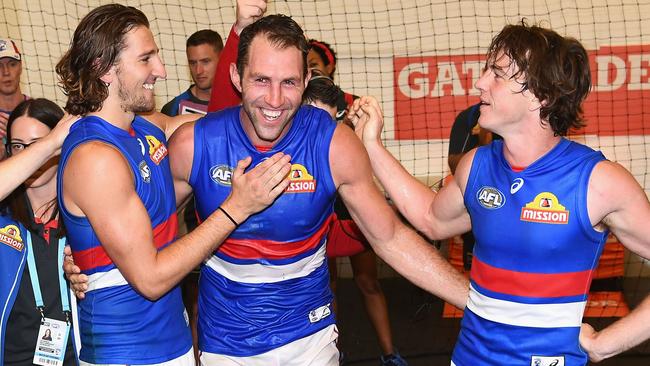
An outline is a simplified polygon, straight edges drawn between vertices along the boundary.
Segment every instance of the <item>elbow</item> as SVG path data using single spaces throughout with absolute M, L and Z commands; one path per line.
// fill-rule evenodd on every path
M 151 279 L 146 278 L 138 280 L 131 282 L 132 287 L 141 295 L 148 300 L 153 301 L 160 299 L 163 295 L 169 291 L 169 288 L 167 288 L 160 283 L 160 281 L 156 281 L 153 275 Z

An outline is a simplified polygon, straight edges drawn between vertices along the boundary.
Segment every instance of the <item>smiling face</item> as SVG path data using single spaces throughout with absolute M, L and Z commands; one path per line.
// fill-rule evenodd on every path
M 271 146 L 281 139 L 288 131 L 294 116 L 300 106 L 307 79 L 303 75 L 303 57 L 301 51 L 295 47 L 280 48 L 270 43 L 264 34 L 260 34 L 253 39 L 250 45 L 249 62 L 245 65 L 241 78 L 235 67 L 231 67 L 231 77 L 235 86 L 242 92 L 242 108 L 241 121 L 244 129 L 253 144 L 259 146 Z
M 11 125 L 9 148 L 13 156 L 22 152 L 22 144 L 28 145 L 41 139 L 47 135 L 51 131 L 48 126 L 34 118 L 24 115 L 15 119 Z M 36 188 L 41 187 L 49 183 L 55 182 L 56 171 L 58 164 L 58 158 L 51 159 L 42 166 L 30 177 L 24 183 L 27 188 Z
M 128 32 L 125 37 L 125 47 L 120 54 L 119 60 L 115 66 L 115 73 L 121 107 L 125 112 L 142 113 L 149 112 L 155 107 L 154 86 L 157 79 L 166 77 L 165 69 L 159 56 L 157 47 L 151 32 L 147 27 L 139 26 Z
M 489 58 L 485 70 L 474 86 L 480 91 L 480 98 L 481 102 L 479 122 L 480 126 L 494 132 L 502 134 L 505 127 L 532 118 L 539 118 L 540 103 L 529 90 L 522 91 L 522 86 L 525 81 L 525 75 L 521 75 L 515 78 L 512 76 L 517 74 L 517 65 L 502 53 L 498 53 L 495 58 Z

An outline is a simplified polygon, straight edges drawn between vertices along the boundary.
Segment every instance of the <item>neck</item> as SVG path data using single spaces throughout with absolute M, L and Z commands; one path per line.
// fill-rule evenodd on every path
M 51 216 L 54 206 L 49 205 L 52 201 L 56 199 L 56 174 L 49 182 L 39 187 L 26 189 L 26 193 L 35 216 L 41 218 L 44 222 Z
M 90 113 L 87 115 L 94 115 L 99 117 L 105 120 L 109 123 L 117 127 L 126 131 L 130 130 L 135 114 L 131 112 L 124 111 L 119 101 L 109 97 L 104 102 L 101 109 L 96 112 Z
M 0 110 L 11 111 L 19 104 L 25 99 L 19 88 L 15 93 L 8 95 L 0 95 Z
M 211 88 L 205 89 L 200 89 L 196 84 L 191 87 L 191 93 L 197 98 L 203 101 L 209 101 L 211 96 Z
M 551 150 L 560 142 L 561 138 L 560 136 L 543 137 L 539 136 L 521 136 L 517 138 L 504 139 L 504 155 L 506 159 L 511 166 L 524 168 L 532 164 Z

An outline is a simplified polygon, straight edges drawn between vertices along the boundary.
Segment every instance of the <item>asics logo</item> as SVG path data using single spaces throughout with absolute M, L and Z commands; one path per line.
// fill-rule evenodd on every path
M 520 190 L 524 183 L 524 180 L 521 178 L 516 178 L 513 182 L 510 188 L 510 193 L 513 194 L 514 194 Z

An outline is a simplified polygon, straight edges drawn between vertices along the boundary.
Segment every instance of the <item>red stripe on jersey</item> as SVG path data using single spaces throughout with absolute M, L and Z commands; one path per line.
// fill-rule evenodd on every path
M 111 259 L 100 244 L 96 246 L 88 249 L 79 251 L 74 251 L 73 255 L 75 263 L 82 271 L 113 264 Z M 172 241 L 176 237 L 177 231 L 177 216 L 175 211 L 167 220 L 153 229 L 153 239 L 155 247 L 159 249 Z
M 230 257 L 238 259 L 281 259 L 290 258 L 305 252 L 316 247 L 329 230 L 334 215 L 331 215 L 324 223 L 318 231 L 305 240 L 293 242 L 283 242 L 267 240 L 235 239 L 228 238 L 218 250 L 218 251 Z
M 482 287 L 491 291 L 515 296 L 536 297 L 559 297 L 583 295 L 587 293 L 591 279 L 592 274 L 592 270 L 573 272 L 550 274 L 513 271 L 497 268 L 485 263 L 474 257 L 472 264 L 471 275 L 472 280 Z

